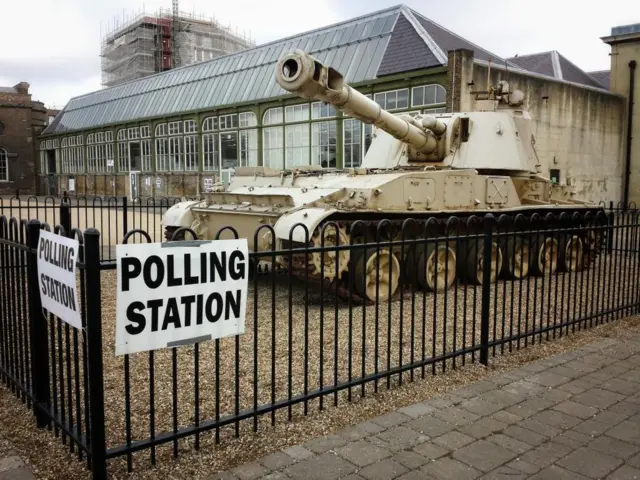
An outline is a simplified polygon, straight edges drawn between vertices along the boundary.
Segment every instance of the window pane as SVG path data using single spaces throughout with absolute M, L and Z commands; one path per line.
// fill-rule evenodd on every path
M 271 128 L 267 128 L 263 130 L 263 166 L 275 169 L 283 169 L 283 127 L 273 127 Z
M 309 124 L 290 125 L 286 127 L 286 167 L 290 168 L 294 166 L 305 165 L 309 165 Z
M 305 121 L 309 119 L 309 104 L 301 104 L 297 105 L 289 106 L 285 107 L 285 122 L 294 122 Z
M 426 105 L 432 105 L 436 103 L 436 96 L 435 87 L 434 85 L 430 85 L 426 87 Z
M 185 170 L 190 171 L 198 171 L 198 160 L 197 141 L 195 135 L 191 135 L 184 138 L 185 148 Z
M 326 122 L 314 123 L 312 126 L 313 130 L 312 137 L 312 163 L 327 168 L 332 168 L 336 166 L 336 121 Z
M 258 134 L 256 129 L 246 130 L 240 132 L 241 152 L 241 166 L 257 166 L 258 149 L 257 142 L 257 138 Z
M 169 154 L 171 161 L 171 171 L 180 171 L 184 170 L 184 166 L 183 147 L 182 137 L 171 137 L 168 144 L 169 148 Z M 180 126 L 181 124 L 179 121 L 178 123 Z
M 386 96 L 386 106 L 382 107 L 388 110 L 397 108 L 397 92 L 388 92 Z
M 203 167 L 203 171 L 213 171 L 217 169 L 217 156 L 218 134 L 207 133 L 202 136 L 204 162 Z
M 359 166 L 361 162 L 361 134 L 362 124 L 359 120 L 353 119 L 346 119 L 344 122 L 344 168 L 351 168 Z
M 424 87 L 414 87 L 412 90 L 412 106 L 419 106 L 424 105 Z

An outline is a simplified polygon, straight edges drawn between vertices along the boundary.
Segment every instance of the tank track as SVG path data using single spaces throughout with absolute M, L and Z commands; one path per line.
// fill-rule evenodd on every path
M 440 215 L 416 216 L 407 221 L 407 216 L 362 217 L 356 220 L 350 215 L 331 216 L 317 227 L 308 246 L 320 248 L 323 230 L 325 235 L 325 248 L 335 244 L 336 227 L 347 234 L 349 248 L 340 250 L 341 259 L 335 249 L 321 263 L 319 253 L 284 255 L 277 260 L 299 280 L 320 283 L 343 299 L 358 303 L 374 304 L 376 299 L 384 301 L 399 297 L 400 283 L 433 292 L 440 292 L 450 287 L 456 278 L 467 283 L 481 284 L 483 278 L 480 274 L 485 228 L 482 215 L 455 215 L 445 214 Z M 518 280 L 531 275 L 547 275 L 562 271 L 579 271 L 591 268 L 605 245 L 606 217 L 602 208 L 577 208 L 573 210 L 567 209 L 560 216 L 551 210 L 541 209 L 528 212 L 494 213 L 492 261 L 497 270 L 490 273 L 491 283 L 504 278 Z M 304 244 L 290 245 L 283 241 L 282 250 L 304 248 Z M 372 294 L 369 282 L 378 283 L 382 277 L 382 285 Z M 428 265 L 438 272 L 431 277 L 423 271 Z M 383 266 L 390 261 L 396 266 L 390 269 Z M 394 278 L 387 280 L 384 274 L 390 272 Z M 434 257 L 443 258 L 440 266 Z M 378 258 L 383 267 L 376 269 Z M 376 241 L 383 243 L 376 248 Z M 289 257 L 293 260 L 289 267 Z

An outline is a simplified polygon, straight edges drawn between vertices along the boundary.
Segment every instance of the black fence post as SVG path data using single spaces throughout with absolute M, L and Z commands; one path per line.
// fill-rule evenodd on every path
M 49 419 L 45 411 L 49 409 L 50 401 L 49 355 L 47 337 L 47 320 L 43 313 L 39 288 L 37 265 L 37 249 L 39 241 L 41 222 L 37 220 L 30 220 L 28 224 L 28 245 L 30 249 L 27 256 L 29 315 L 31 350 L 31 363 L 33 394 L 33 406 L 38 428 L 43 428 L 49 426 Z
M 123 228 L 122 237 L 123 237 L 127 234 L 128 230 L 128 201 L 126 196 L 127 195 L 123 196 Z
M 612 200 L 610 203 L 610 212 L 607 217 L 608 223 L 607 233 L 608 231 L 607 242 L 607 253 L 612 255 L 613 251 L 613 247 L 614 241 L 613 242 L 614 230 L 615 217 L 614 210 L 614 203 Z
M 93 479 L 98 480 L 107 479 L 104 401 L 103 365 L 101 305 L 100 250 L 100 235 L 97 229 L 91 227 L 85 231 L 85 265 L 87 301 L 86 316 L 88 363 L 90 418 L 90 428 L 91 434 L 90 445 Z
M 492 258 L 491 254 L 492 250 L 493 234 L 492 229 L 494 222 L 494 217 L 491 213 L 484 216 L 484 236 L 483 259 L 483 273 L 482 286 L 481 309 L 481 338 L 480 361 L 484 366 L 488 365 L 489 353 L 489 333 L 490 301 L 491 279 Z
M 65 196 L 62 199 L 60 205 L 60 223 L 63 227 L 65 231 L 65 236 L 69 238 L 73 238 L 71 220 L 71 211 L 70 207 L 69 198 Z

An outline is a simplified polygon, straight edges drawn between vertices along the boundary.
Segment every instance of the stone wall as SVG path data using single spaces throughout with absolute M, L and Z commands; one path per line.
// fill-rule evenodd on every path
M 568 176 L 574 180 L 579 197 L 596 202 L 621 201 L 624 169 L 623 141 L 625 101 L 621 96 L 602 90 L 589 88 L 538 76 L 508 70 L 492 64 L 490 75 L 493 84 L 505 79 L 512 89 L 521 89 L 526 95 L 525 104 L 535 122 L 535 147 L 544 176 L 550 176 L 551 170 L 559 170 L 561 183 L 566 183 Z M 476 63 L 467 80 L 461 82 L 463 105 L 465 97 L 473 101 L 472 90 L 486 90 L 488 69 L 486 65 Z
M 73 175 L 56 175 L 59 195 L 66 191 L 69 196 L 106 197 L 141 197 L 146 198 L 153 197 L 157 198 L 164 197 L 195 197 L 203 194 L 206 179 L 212 182 L 217 180 L 214 175 L 205 173 L 140 173 L 137 178 L 137 195 L 131 191 L 129 174 L 96 175 L 92 174 Z M 70 190 L 70 178 L 74 178 L 74 191 Z

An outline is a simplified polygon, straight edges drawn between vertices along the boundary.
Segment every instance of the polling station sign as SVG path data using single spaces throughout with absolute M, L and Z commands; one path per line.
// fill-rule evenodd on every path
M 226 239 L 211 241 L 190 241 L 116 245 L 117 283 L 116 355 L 120 355 L 190 344 L 244 333 L 248 283 L 248 247 L 246 239 Z
M 37 265 L 41 302 L 43 308 L 78 329 L 82 328 L 80 305 L 78 301 L 76 282 L 76 260 L 80 242 L 41 229 L 37 251 Z

